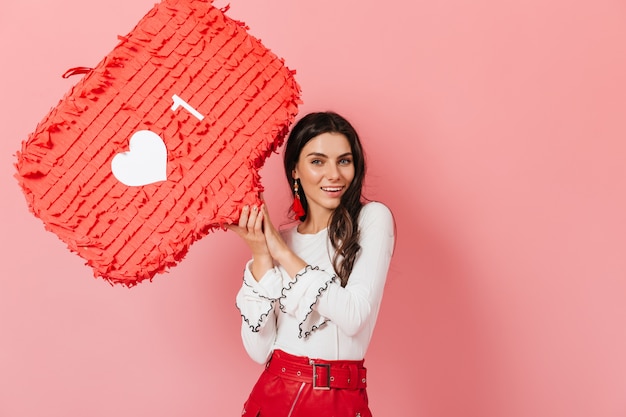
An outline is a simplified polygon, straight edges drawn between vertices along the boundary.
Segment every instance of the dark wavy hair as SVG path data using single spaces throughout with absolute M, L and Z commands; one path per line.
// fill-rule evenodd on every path
M 294 126 L 289 135 L 284 152 L 284 168 L 287 179 L 293 190 L 294 181 L 292 173 L 299 159 L 303 147 L 312 139 L 324 133 L 333 133 L 340 134 L 346 137 L 351 147 L 355 175 L 347 190 L 342 196 L 339 206 L 334 211 L 329 220 L 328 231 L 330 241 L 335 251 L 332 261 L 333 266 L 344 287 L 347 283 L 355 261 L 360 249 L 359 239 L 358 216 L 363 205 L 361 193 L 365 174 L 365 156 L 356 130 L 346 119 L 334 112 L 317 112 L 305 115 Z M 308 204 L 303 190 L 300 186 L 298 192 L 304 210 L 308 214 Z M 306 214 L 299 219 L 304 222 Z

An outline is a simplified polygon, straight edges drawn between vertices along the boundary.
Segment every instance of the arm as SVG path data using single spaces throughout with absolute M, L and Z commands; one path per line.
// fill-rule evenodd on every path
M 359 220 L 361 249 L 345 289 L 341 286 L 339 280 L 330 273 L 313 266 L 308 266 L 296 275 L 296 280 L 283 291 L 280 301 L 282 311 L 297 317 L 301 323 L 300 330 L 300 337 L 305 337 L 328 318 L 349 336 L 357 334 L 369 323 L 373 324 L 371 320 L 372 314 L 377 314 L 381 300 L 394 245 L 394 223 L 392 215 L 388 208 L 379 203 L 370 203 L 362 209 Z
M 280 297 L 282 288 L 282 276 L 280 270 L 274 266 L 275 253 L 280 253 L 284 263 L 291 269 L 297 270 L 306 264 L 287 247 L 284 241 L 271 222 L 267 209 L 264 204 L 260 210 L 255 206 L 251 208 L 247 206 L 243 208 L 238 225 L 231 225 L 227 228 L 236 232 L 248 245 L 252 252 L 252 260 L 246 265 L 242 287 L 236 296 L 236 304 L 242 318 L 241 334 L 244 347 L 251 358 L 257 362 L 262 363 L 266 362 L 271 353 L 276 336 L 276 301 Z
M 243 283 L 236 297 L 236 305 L 240 312 L 242 318 L 241 335 L 244 347 L 251 358 L 258 363 L 265 363 L 271 353 L 276 335 L 276 313 L 275 308 L 277 299 L 282 289 L 282 280 L 279 271 L 274 268 L 267 271 L 257 283 L 250 270 L 252 261 L 245 266 Z

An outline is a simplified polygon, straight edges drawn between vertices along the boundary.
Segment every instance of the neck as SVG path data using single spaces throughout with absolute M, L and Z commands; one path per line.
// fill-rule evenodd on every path
M 306 234 L 315 234 L 328 227 L 332 213 L 332 211 L 319 212 L 315 210 L 309 210 L 307 217 L 298 227 L 298 232 Z

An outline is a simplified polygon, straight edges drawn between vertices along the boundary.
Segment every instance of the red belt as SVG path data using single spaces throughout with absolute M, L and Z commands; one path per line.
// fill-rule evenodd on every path
M 267 371 L 277 376 L 296 381 L 308 383 L 312 384 L 313 388 L 319 390 L 340 389 L 361 389 L 366 388 L 366 368 L 363 367 L 363 360 L 357 361 L 332 361 L 313 359 L 292 355 L 280 350 L 275 350 L 267 366 Z

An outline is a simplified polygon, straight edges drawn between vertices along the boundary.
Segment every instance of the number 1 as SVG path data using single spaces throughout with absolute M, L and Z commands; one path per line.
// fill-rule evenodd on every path
M 191 113 L 192 115 L 201 121 L 204 119 L 204 116 L 200 113 L 194 108 L 178 96 L 179 95 L 174 94 L 172 97 L 174 103 L 171 108 L 172 112 L 173 111 L 177 110 L 179 106 L 181 106 Z

